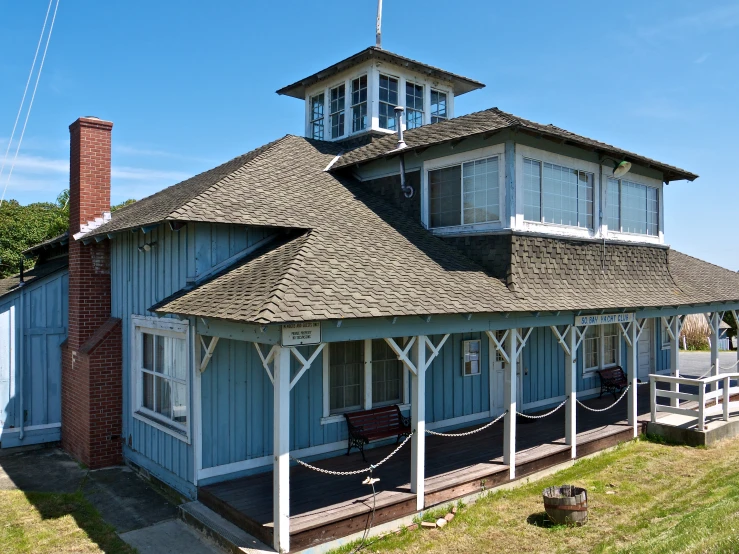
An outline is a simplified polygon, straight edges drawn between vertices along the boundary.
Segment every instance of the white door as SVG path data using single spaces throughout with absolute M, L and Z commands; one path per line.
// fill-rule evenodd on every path
M 653 319 L 647 319 L 644 328 L 638 341 L 638 368 L 637 377 L 645 382 L 648 378 L 649 374 L 654 372 L 654 336 Z

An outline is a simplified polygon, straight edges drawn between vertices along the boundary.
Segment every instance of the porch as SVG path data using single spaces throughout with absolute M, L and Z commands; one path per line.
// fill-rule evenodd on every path
M 299 550 L 363 531 L 372 510 L 372 495 L 368 486 L 361 483 L 365 475 L 341 476 L 325 475 L 294 464 L 290 469 L 290 550 Z M 426 437 L 424 508 L 429 508 L 509 482 L 510 468 L 503 462 L 504 424 L 502 420 L 489 428 L 475 434 L 459 438 L 432 436 Z M 199 488 L 198 497 L 201 502 L 268 544 L 273 544 L 273 472 L 267 472 Z M 515 480 L 570 460 L 572 447 L 565 442 L 565 407 L 550 416 L 535 420 L 517 418 Z M 410 491 L 411 448 L 409 444 L 373 473 L 379 478 L 373 527 L 417 512 L 416 494 Z M 626 422 L 627 403 L 624 397 L 615 407 L 603 412 L 592 412 L 578 405 L 576 445 L 578 458 L 634 438 L 634 429 Z M 332 471 L 349 471 L 367 468 L 359 453 L 317 461 L 314 465 Z M 650 419 L 649 387 L 641 385 L 638 389 L 638 420 L 643 423 Z M 394 444 L 367 450 L 368 463 L 377 463 L 395 448 Z M 589 407 L 599 409 L 611 405 L 615 399 L 610 395 L 583 402 Z

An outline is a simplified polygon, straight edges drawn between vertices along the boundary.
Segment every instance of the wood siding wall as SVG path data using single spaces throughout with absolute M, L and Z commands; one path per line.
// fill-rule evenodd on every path
M 3 447 L 59 440 L 59 428 L 27 432 L 24 441 L 20 442 L 18 433 L 7 433 L 6 431 L 20 426 L 22 419 L 25 427 L 57 425 L 61 423 L 61 343 L 66 339 L 68 320 L 68 273 L 63 270 L 28 285 L 23 289 L 24 299 L 23 331 L 24 335 L 23 415 L 20 404 L 20 347 L 21 341 L 20 292 L 16 292 L 0 300 L 0 432 Z

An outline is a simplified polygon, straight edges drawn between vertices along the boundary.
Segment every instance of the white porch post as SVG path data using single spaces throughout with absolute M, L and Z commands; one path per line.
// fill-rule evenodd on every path
M 425 378 L 426 356 L 426 336 L 418 336 L 412 348 L 412 361 L 416 369 L 417 374 L 412 374 L 411 399 L 411 425 L 414 431 L 411 441 L 411 492 L 417 494 L 416 509 L 421 511 L 424 507 L 425 451 Z
M 709 321 L 711 329 L 711 375 L 715 376 L 720 374 L 719 347 L 719 337 L 721 318 L 719 312 L 713 312 Z M 715 385 L 717 388 L 718 384 Z
M 290 349 L 285 347 L 277 347 L 274 358 L 273 376 L 274 380 L 274 414 L 273 447 L 274 454 L 273 467 L 273 495 L 274 549 L 278 552 L 288 552 L 290 547 L 289 522 L 290 483 L 289 478 L 290 465 L 289 454 L 289 440 L 291 353 Z
M 509 357 L 509 361 L 506 365 L 505 378 L 504 407 L 507 411 L 504 420 L 504 464 L 509 465 L 509 476 L 511 480 L 515 478 L 516 423 L 517 401 L 517 358 L 516 354 L 517 348 L 517 340 L 518 336 L 514 329 L 511 329 L 506 340 L 506 351 Z
M 672 339 L 670 343 L 670 365 L 672 376 L 679 377 L 679 349 L 680 327 L 680 315 L 675 315 L 670 323 L 670 327 L 672 331 Z M 675 383 L 671 383 L 671 392 L 679 392 L 679 384 Z M 679 407 L 679 398 L 672 398 L 670 404 L 674 407 Z
M 627 355 L 628 359 L 627 378 L 630 385 L 627 401 L 628 423 L 633 429 L 633 436 L 638 437 L 637 422 L 637 386 L 638 364 L 638 341 L 639 333 L 636 319 L 628 326 Z
M 565 379 L 567 403 L 565 407 L 565 438 L 566 444 L 571 446 L 571 458 L 576 459 L 576 437 L 577 433 L 576 428 L 577 364 L 577 330 L 575 326 L 571 326 L 566 339 L 570 354 L 565 353 Z

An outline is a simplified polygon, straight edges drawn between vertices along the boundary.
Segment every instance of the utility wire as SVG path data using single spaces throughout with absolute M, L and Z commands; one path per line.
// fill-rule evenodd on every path
M 50 0 L 47 10 L 44 22 L 35 53 L 32 64 L 25 87 L 21 103 L 18 110 L 13 127 L 4 156 L 2 164 L 0 167 L 0 177 L 2 176 L 15 133 L 25 100 L 36 63 L 37 58 L 46 29 L 49 13 L 50 13 L 53 0 Z
M 3 190 L 2 196 L 0 196 L 0 207 L 1 207 L 9 184 L 24 136 L 34 101 L 41 74 L 44 64 L 48 48 L 52 34 L 60 0 L 56 0 L 55 6 L 41 61 L 32 93 L 21 134 L 19 139 L 11 166 Z M 45 18 L 44 31 L 46 26 L 46 20 Z M 35 62 L 36 57 L 34 57 L 34 66 Z M 3 161 L 3 166 L 4 168 L 5 161 Z M 50 0 L 49 8 L 50 6 L 52 0 Z M 24 101 L 26 92 L 24 92 Z M 47 12 L 47 19 L 48 17 L 48 10 Z M 10 147 L 10 142 L 8 147 Z

